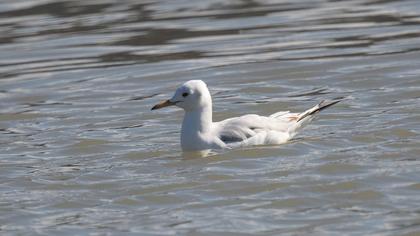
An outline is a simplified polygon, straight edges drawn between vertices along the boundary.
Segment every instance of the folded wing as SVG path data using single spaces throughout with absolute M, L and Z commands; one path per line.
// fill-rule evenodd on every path
M 243 116 L 234 118 L 227 119 L 220 122 L 216 122 L 218 137 L 226 144 L 245 141 L 262 134 L 274 133 L 287 133 L 292 124 L 296 122 L 297 118 L 297 115 L 292 113 L 286 112 L 276 113 L 269 117 L 261 116 L 253 114 Z

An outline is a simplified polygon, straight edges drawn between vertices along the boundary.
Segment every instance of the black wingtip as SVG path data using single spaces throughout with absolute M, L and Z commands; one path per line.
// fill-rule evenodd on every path
M 299 118 L 296 122 L 298 122 L 309 116 L 310 116 L 323 110 L 338 103 L 342 101 L 343 99 L 341 96 L 340 98 L 336 98 L 332 100 L 325 100 L 321 101 L 318 105 L 319 107 L 316 109 L 306 114 Z
M 342 101 L 342 99 L 340 100 L 334 100 L 328 101 L 324 101 L 319 104 L 320 107 L 312 113 L 310 114 L 314 114 L 315 113 L 323 110 L 338 103 Z M 325 104 L 322 103 L 327 103 Z

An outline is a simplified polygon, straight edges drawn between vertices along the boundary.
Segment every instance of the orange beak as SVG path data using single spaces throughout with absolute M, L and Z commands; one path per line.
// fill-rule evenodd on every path
M 177 103 L 173 102 L 169 101 L 171 100 L 168 100 L 161 102 L 152 107 L 151 110 L 153 110 L 160 109 L 165 107 L 174 105 Z

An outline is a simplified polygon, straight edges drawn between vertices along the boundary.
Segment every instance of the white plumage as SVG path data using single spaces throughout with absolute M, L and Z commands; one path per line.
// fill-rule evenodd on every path
M 190 80 L 177 89 L 172 98 L 156 105 L 151 109 L 153 110 L 173 105 L 177 106 L 185 110 L 185 114 L 182 125 L 181 138 L 181 146 L 184 151 L 195 151 L 255 145 L 281 144 L 290 140 L 301 126 L 311 120 L 315 113 L 340 101 L 338 100 L 324 101 L 310 109 L 302 113 L 291 113 L 288 111 L 283 111 L 275 113 L 269 116 L 263 116 L 252 114 L 231 118 L 218 122 L 213 122 L 212 117 L 212 101 L 211 96 L 206 84 L 200 80 Z

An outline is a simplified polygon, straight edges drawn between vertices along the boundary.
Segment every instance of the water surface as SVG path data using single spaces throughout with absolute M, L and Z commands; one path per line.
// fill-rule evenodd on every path
M 420 150 L 419 145 L 420 79 L 420 1 L 364 0 L 340 1 L 314 0 L 172 1 L 139 1 L 3 0 L 0 4 L 0 184 L 0 230 L 2 235 L 317 235 L 420 235 Z M 171 96 L 177 86 L 190 78 L 207 81 L 213 95 L 215 121 L 247 113 L 270 114 L 280 110 L 303 111 L 325 98 L 346 97 L 343 102 L 325 111 L 290 143 L 279 146 L 261 146 L 222 152 L 206 157 L 184 156 L 179 147 L 179 131 L 183 112 L 176 109 L 149 111 L 154 104 Z

